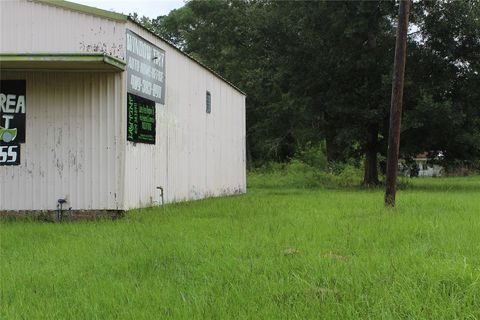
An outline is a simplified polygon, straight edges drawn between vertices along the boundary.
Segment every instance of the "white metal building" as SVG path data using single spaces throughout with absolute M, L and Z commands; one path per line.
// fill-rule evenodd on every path
M 116 210 L 120 211 L 154 205 L 160 201 L 161 186 L 164 190 L 165 203 L 246 192 L 245 161 L 245 94 L 207 68 L 123 15 L 64 1 L 42 0 L 0 1 L 0 47 L 1 101 L 0 118 L 0 212 L 55 211 L 59 199 L 66 199 L 65 207 L 81 211 Z

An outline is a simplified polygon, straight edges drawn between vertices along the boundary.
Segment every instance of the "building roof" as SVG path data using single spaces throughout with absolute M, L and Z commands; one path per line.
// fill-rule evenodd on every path
M 29 0 L 49 5 L 71 10 L 115 21 L 123 22 L 125 23 L 129 21 L 135 24 L 139 27 L 145 30 L 182 54 L 198 64 L 208 71 L 228 84 L 237 91 L 246 97 L 246 93 L 244 92 L 235 85 L 226 79 L 218 73 L 203 63 L 181 50 L 169 41 L 166 39 L 156 34 L 139 23 L 130 17 L 126 15 L 110 11 L 84 5 L 68 1 L 62 0 Z
M 123 21 L 123 22 L 127 21 L 128 16 L 118 13 L 101 9 L 80 4 L 68 1 L 60 0 L 33 0 L 33 1 L 45 4 L 63 8 L 71 10 L 104 18 L 117 21 Z
M 124 71 L 126 63 L 122 60 L 116 58 L 101 52 L 95 53 L 86 52 L 84 53 L 60 53 L 56 52 L 54 53 L 0 53 L 0 68 L 24 70 L 89 70 L 106 71 Z

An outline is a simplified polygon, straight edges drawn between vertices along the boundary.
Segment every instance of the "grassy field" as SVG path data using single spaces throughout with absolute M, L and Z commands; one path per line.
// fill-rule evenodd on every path
M 398 209 L 384 209 L 382 190 L 291 188 L 260 183 L 265 177 L 255 176 L 247 195 L 200 201 L 132 212 L 121 220 L 57 224 L 23 221 L 2 221 L 1 230 L 1 319 L 157 319 L 172 318 L 195 319 L 281 319 L 363 319 L 367 318 L 384 319 L 480 319 L 480 177 L 416 179 L 398 194 Z

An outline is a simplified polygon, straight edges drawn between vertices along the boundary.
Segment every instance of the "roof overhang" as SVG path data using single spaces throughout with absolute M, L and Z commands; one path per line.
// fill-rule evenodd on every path
M 100 9 L 93 7 L 80 4 L 63 0 L 28 0 L 48 5 L 70 10 L 103 18 L 121 22 L 126 22 L 127 18 L 126 15 L 110 11 Z
M 126 62 L 111 56 L 104 53 L 0 53 L 0 70 L 11 70 L 56 71 L 96 71 L 121 72 L 125 70 Z

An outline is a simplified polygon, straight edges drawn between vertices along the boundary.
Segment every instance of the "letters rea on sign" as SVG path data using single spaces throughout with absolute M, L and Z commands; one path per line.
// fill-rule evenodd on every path
M 1 80 L 0 83 L 0 165 L 20 165 L 20 144 L 25 143 L 26 139 L 25 129 L 26 123 L 26 80 Z

